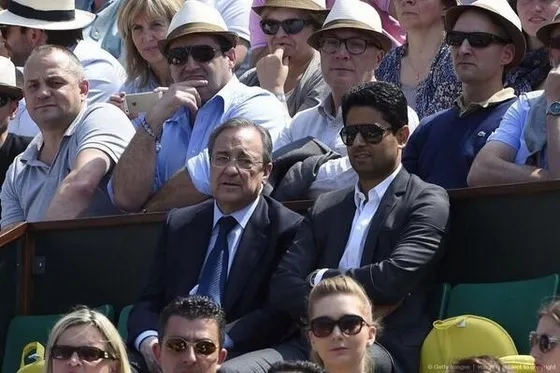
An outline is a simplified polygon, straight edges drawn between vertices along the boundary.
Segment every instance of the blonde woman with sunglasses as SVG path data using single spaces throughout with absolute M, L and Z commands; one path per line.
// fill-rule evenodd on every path
M 536 331 L 532 331 L 529 336 L 531 349 L 530 353 L 535 359 L 535 365 L 538 372 L 556 373 L 560 372 L 560 301 L 555 301 L 544 306 L 539 312 L 539 319 Z
M 85 307 L 81 307 L 65 316 L 57 322 L 50 334 L 46 351 L 46 368 L 45 373 L 66 373 L 73 372 L 96 373 L 131 373 L 125 346 L 118 332 L 111 322 L 103 314 Z
M 348 276 L 337 276 L 320 281 L 312 290 L 309 296 L 308 311 L 308 329 L 307 334 L 311 344 L 311 359 L 331 373 L 366 373 L 382 371 L 390 371 L 383 361 L 384 366 L 375 368 L 377 362 L 375 356 L 382 356 L 382 353 L 387 354 L 388 359 L 391 359 L 387 352 L 379 345 L 374 345 L 377 334 L 380 328 L 379 322 L 373 315 L 372 303 L 361 285 Z

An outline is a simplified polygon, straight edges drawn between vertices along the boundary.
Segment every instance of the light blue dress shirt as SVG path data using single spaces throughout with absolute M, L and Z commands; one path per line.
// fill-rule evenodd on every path
M 206 149 L 211 132 L 221 124 L 230 119 L 237 118 L 245 118 L 267 129 L 272 137 L 273 144 L 289 121 L 289 115 L 278 99 L 271 93 L 259 87 L 249 87 L 239 82 L 234 75 L 231 80 L 213 97 L 198 110 L 195 121 L 191 125 L 191 114 L 185 107 L 181 107 L 171 118 L 164 123 L 161 139 L 161 149 L 158 153 L 153 188 L 154 193 L 160 188 L 179 170 L 185 166 L 187 160 L 198 155 Z
M 513 103 L 503 116 L 503 118 L 495 132 L 489 136 L 487 142 L 494 141 L 499 141 L 513 148 L 516 152 L 514 163 L 519 164 L 525 164 L 530 154 L 524 136 L 524 130 L 531 106 L 531 102 L 539 95 L 543 94 L 543 91 L 533 91 L 535 92 L 524 93 L 519 96 L 518 100 Z M 541 151 L 541 163 L 547 167 L 546 151 Z
M 106 0 L 102 8 L 96 14 L 95 21 L 83 29 L 83 35 L 85 40 L 90 40 L 96 43 L 102 48 L 110 53 L 116 58 L 123 62 L 124 58 L 123 48 L 123 41 L 117 27 L 117 13 L 124 0 Z M 94 0 L 75 0 L 76 9 L 86 10 L 84 11 L 92 12 Z

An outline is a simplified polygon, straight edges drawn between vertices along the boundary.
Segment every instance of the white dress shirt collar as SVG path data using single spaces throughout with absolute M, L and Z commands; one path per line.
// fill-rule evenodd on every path
M 380 201 L 383 197 L 387 190 L 402 168 L 400 163 L 397 168 L 386 178 L 376 186 L 368 192 L 368 199 L 366 200 L 365 196 L 360 189 L 359 184 L 359 179 L 355 186 L 354 197 L 354 201 L 358 210 L 362 207 L 364 203 L 377 199 Z
M 247 225 L 261 198 L 262 198 L 260 194 L 254 201 L 247 205 L 243 208 L 232 213 L 227 215 L 234 217 L 240 226 L 244 229 Z M 218 222 L 221 217 L 225 216 L 220 209 L 216 201 L 214 201 L 213 229 L 215 228 Z

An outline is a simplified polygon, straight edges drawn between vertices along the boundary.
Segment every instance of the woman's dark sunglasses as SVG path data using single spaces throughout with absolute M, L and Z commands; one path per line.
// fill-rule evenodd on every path
M 51 348 L 51 355 L 53 359 L 60 360 L 69 360 L 75 352 L 77 354 L 80 360 L 91 362 L 96 361 L 102 359 L 107 359 L 114 360 L 116 359 L 113 355 L 108 352 L 92 346 L 76 346 L 56 345 Z
M 465 39 L 469 42 L 470 46 L 474 48 L 483 48 L 487 47 L 491 44 L 507 44 L 511 42 L 499 36 L 493 34 L 482 32 L 469 32 L 449 31 L 446 36 L 446 43 L 451 46 L 458 47 L 462 45 Z
M 200 63 L 204 63 L 208 62 L 214 58 L 218 50 L 211 46 L 207 45 L 194 45 L 192 46 L 180 47 L 172 48 L 168 50 L 166 56 L 167 60 L 170 65 L 181 65 L 186 64 L 190 55 L 195 61 Z
M 217 347 L 212 341 L 206 340 L 202 340 L 195 342 L 190 342 L 182 338 L 174 337 L 166 340 L 165 345 L 167 348 L 177 353 L 183 352 L 187 350 L 188 346 L 193 346 L 195 353 L 201 355 L 210 355 L 216 351 Z
M 539 349 L 542 353 L 546 353 L 553 349 L 560 341 L 560 337 L 556 337 L 550 336 L 546 334 L 538 334 L 533 330 L 529 335 L 529 339 L 531 348 L 538 344 Z
M 560 49 L 560 36 L 559 36 L 555 38 L 551 38 L 549 41 L 549 45 L 548 43 L 549 48 L 556 49 Z
M 347 146 L 352 146 L 356 137 L 359 132 L 361 136 L 367 143 L 373 144 L 377 144 L 381 142 L 383 138 L 384 133 L 390 129 L 385 128 L 378 124 L 375 123 L 371 124 L 362 124 L 347 126 L 345 126 L 341 129 L 340 134 L 343 143 Z
M 262 31 L 268 35 L 276 35 L 281 27 L 286 34 L 292 35 L 297 34 L 302 31 L 305 26 L 310 24 L 312 22 L 310 20 L 302 19 L 288 19 L 281 21 L 270 19 L 265 19 L 260 22 Z
M 357 315 L 345 315 L 337 320 L 335 320 L 329 317 L 319 317 L 312 320 L 310 324 L 310 330 L 317 338 L 324 338 L 329 336 L 337 325 L 342 333 L 346 335 L 357 335 L 362 329 L 363 325 L 368 325 L 362 317 Z

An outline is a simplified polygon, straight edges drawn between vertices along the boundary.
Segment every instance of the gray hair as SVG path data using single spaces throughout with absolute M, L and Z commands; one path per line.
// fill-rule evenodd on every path
M 208 145 L 208 151 L 211 158 L 217 137 L 224 131 L 230 129 L 234 129 L 236 130 L 246 128 L 251 128 L 257 131 L 261 137 L 263 148 L 263 163 L 266 164 L 272 162 L 272 140 L 269 131 L 266 129 L 245 118 L 234 118 L 228 120 L 212 131 L 209 138 Z

